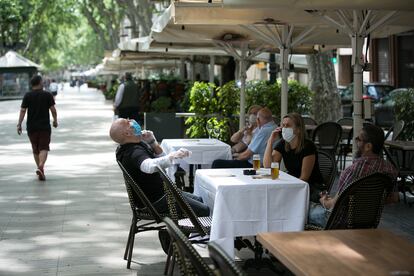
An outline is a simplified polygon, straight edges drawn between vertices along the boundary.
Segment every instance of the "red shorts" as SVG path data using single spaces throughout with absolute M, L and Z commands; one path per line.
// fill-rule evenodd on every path
M 40 151 L 45 150 L 50 151 L 49 147 L 51 136 L 51 131 L 45 130 L 47 131 L 35 131 L 28 134 L 32 147 L 33 153 L 38 155 Z

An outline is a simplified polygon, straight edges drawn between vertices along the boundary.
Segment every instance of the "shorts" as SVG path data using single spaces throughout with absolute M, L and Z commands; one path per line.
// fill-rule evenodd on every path
M 50 93 L 54 96 L 58 95 L 57 94 L 57 91 L 53 91 Z
M 32 147 L 33 153 L 38 155 L 40 151 L 45 150 L 50 151 L 49 146 L 51 138 L 51 131 L 49 130 L 42 130 L 40 131 L 35 131 L 31 132 L 28 134 Z

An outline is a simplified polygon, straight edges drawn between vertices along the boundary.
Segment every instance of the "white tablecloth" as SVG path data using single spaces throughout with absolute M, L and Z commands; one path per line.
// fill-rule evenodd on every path
M 308 183 L 282 172 L 276 181 L 269 178 L 255 179 L 251 176 L 243 175 L 243 169 L 205 169 L 196 171 L 194 194 L 201 196 L 213 212 L 212 219 L 212 226 L 210 236 L 210 241 L 217 241 L 230 256 L 234 257 L 234 238 L 238 236 L 253 236 L 259 232 L 280 231 L 300 231 L 304 229 L 304 225 L 307 219 L 309 192 Z M 270 169 L 260 169 L 260 175 L 268 174 Z
M 184 160 L 188 164 L 206 164 L 210 165 L 216 159 L 232 159 L 231 151 L 231 147 L 227 144 L 216 139 L 163 139 L 161 146 L 166 154 L 177 150 L 181 148 L 185 148 L 191 151 L 192 155 Z
M 173 151 L 175 151 L 181 148 L 186 148 L 192 152 L 191 157 L 177 160 L 177 164 L 179 164 L 184 170 L 188 171 L 188 164 L 198 165 L 202 165 L 203 168 L 210 168 L 213 161 L 217 159 L 224 159 L 228 160 L 232 159 L 231 148 L 228 144 L 216 139 L 163 139 L 161 146 L 164 152 L 167 154 Z M 174 179 L 173 176 L 176 168 L 173 170 L 168 170 L 169 175 Z

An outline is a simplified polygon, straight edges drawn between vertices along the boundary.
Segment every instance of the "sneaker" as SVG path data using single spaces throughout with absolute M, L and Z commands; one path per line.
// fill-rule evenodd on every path
M 46 179 L 44 173 L 45 172 L 41 169 L 37 169 L 36 172 L 37 176 L 38 174 L 38 179 L 41 181 L 45 181 Z
M 160 230 L 159 230 L 158 234 L 161 246 L 164 252 L 168 255 L 168 252 L 171 240 L 169 235 L 167 231 L 168 230 L 162 229 Z

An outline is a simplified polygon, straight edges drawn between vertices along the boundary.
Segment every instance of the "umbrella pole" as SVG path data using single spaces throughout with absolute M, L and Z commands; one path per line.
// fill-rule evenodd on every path
M 364 37 L 358 34 L 354 34 L 352 37 L 352 53 L 354 86 L 353 105 L 353 136 L 354 140 L 358 135 L 363 125 L 362 111 L 363 77 L 363 62 L 362 53 L 363 49 Z M 354 142 L 352 150 L 354 157 L 357 150 L 357 144 Z
M 288 61 L 289 49 L 285 48 L 286 47 L 281 47 L 280 50 L 280 57 L 281 79 L 281 116 L 281 120 L 288 112 L 288 82 L 289 66 Z
M 239 70 L 240 74 L 240 80 L 241 84 L 240 89 L 240 112 L 239 129 L 241 129 L 245 127 L 245 95 L 246 77 L 247 79 L 246 71 L 247 51 L 247 45 L 242 45 L 245 47 L 241 47 L 241 57 L 239 62 L 240 66 Z
M 214 71 L 215 61 L 215 57 L 214 55 L 210 55 L 210 59 L 209 72 L 209 81 L 210 83 L 214 83 Z

